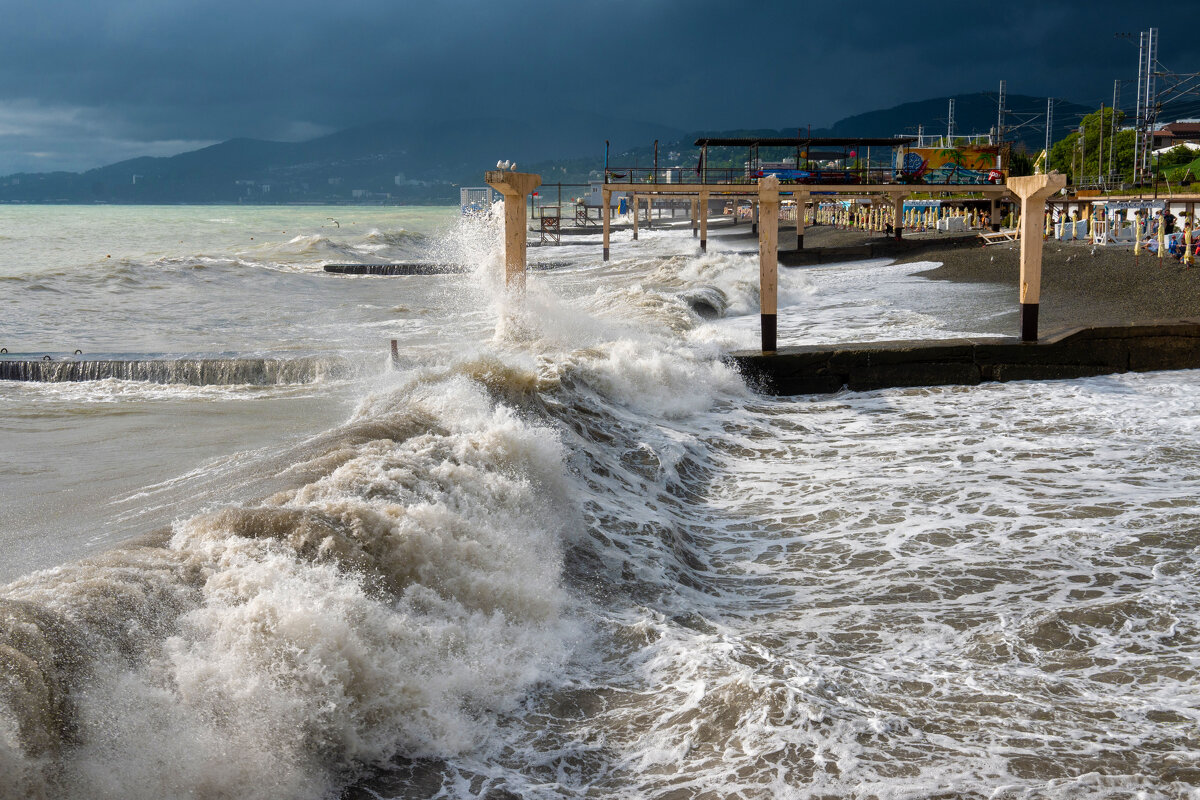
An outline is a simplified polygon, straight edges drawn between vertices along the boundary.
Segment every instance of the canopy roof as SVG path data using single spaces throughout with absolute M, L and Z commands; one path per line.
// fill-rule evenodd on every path
M 694 146 L 727 146 L 798 147 L 821 146 L 849 147 L 856 146 L 885 146 L 896 147 L 911 144 L 917 141 L 917 137 L 861 138 L 815 137 L 807 138 L 764 137 L 701 137 L 694 142 Z

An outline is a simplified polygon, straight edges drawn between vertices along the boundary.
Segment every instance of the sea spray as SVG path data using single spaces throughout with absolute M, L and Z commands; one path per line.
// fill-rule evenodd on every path
M 449 756 L 482 743 L 488 715 L 506 708 L 561 655 L 565 631 L 559 618 L 558 543 L 573 516 L 562 478 L 560 445 L 551 431 L 523 422 L 470 380 L 453 379 L 373 394 L 347 426 L 348 438 L 326 437 L 326 453 L 341 452 L 332 471 L 296 490 L 280 492 L 256 505 L 229 508 L 180 522 L 166 547 L 116 551 L 102 558 L 29 576 L 6 589 L 12 602 L 54 609 L 39 617 L 4 615 L 9 661 L 32 659 L 45 673 L 24 681 L 22 697 L 40 688 L 53 703 L 5 702 L 4 757 L 28 775 L 12 795 L 78 796 L 320 797 L 348 775 L 398 756 Z M 361 437 L 363 424 L 412 434 L 400 439 Z M 27 655 L 20 644 L 49 641 Z M 419 418 L 421 433 L 401 420 Z M 55 755 L 43 770 L 30 765 Z

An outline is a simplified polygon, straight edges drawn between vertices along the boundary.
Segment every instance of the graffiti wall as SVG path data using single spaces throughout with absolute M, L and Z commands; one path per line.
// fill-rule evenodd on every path
M 1004 179 L 1002 172 L 998 169 L 998 148 L 983 146 L 965 146 L 954 148 L 912 148 L 897 157 L 898 161 L 897 168 L 906 182 L 933 184 L 972 184 L 1001 183 Z

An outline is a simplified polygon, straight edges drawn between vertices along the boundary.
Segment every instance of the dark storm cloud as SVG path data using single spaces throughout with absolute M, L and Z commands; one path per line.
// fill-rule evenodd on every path
M 850 114 L 947 93 L 994 90 L 1003 77 L 1012 93 L 1049 94 L 1094 104 L 1110 98 L 1113 78 L 1133 77 L 1137 49 L 1112 34 L 1161 26 L 1161 59 L 1173 69 L 1200 69 L 1183 33 L 1125 3 L 1092 2 L 1083 14 L 1074 3 L 949 4 L 942 7 L 863 0 L 853 4 L 711 0 L 621 2 L 457 0 L 417 3 L 404 0 L 267 1 L 195 0 L 45 0 L 7 8 L 0 36 L 0 175 L 20 169 L 84 168 L 137 154 L 163 154 L 237 136 L 298 139 L 382 118 L 466 118 L 518 108 L 548 114 L 565 107 L 691 129 L 827 124 Z

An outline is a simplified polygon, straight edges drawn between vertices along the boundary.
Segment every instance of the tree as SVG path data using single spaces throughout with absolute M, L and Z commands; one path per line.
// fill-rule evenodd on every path
M 1163 170 L 1191 163 L 1197 157 L 1197 153 L 1180 144 L 1167 152 L 1158 156 L 1157 161 L 1158 167 Z
M 1114 138 L 1112 133 L 1115 124 L 1118 128 L 1125 115 L 1110 108 L 1106 108 L 1086 116 L 1082 119 L 1083 139 L 1081 145 L 1079 132 L 1075 131 L 1052 145 L 1049 155 L 1050 169 L 1065 173 L 1070 181 L 1075 181 L 1081 176 L 1094 176 L 1108 174 L 1110 147 L 1112 151 L 1112 170 L 1119 175 L 1131 175 L 1133 170 L 1135 132 L 1131 130 L 1118 130 Z M 1099 151 L 1103 132 L 1103 153 Z
M 1010 154 L 1008 162 L 1008 172 L 1011 177 L 1027 176 L 1033 174 L 1033 159 L 1023 150 L 1013 150 Z

